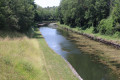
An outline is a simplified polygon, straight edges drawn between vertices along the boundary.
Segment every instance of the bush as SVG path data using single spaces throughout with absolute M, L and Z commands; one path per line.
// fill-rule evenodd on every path
M 113 22 L 114 22 L 112 17 L 109 17 L 109 18 L 101 20 L 99 25 L 98 26 L 97 30 L 102 34 L 111 35 L 115 34 L 114 33 L 114 26 L 113 28 L 114 24 Z
M 120 32 L 116 32 L 113 36 L 116 38 L 120 38 Z

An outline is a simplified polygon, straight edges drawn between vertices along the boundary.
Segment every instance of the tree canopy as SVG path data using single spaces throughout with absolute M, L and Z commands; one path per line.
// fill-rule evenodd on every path
M 58 19 L 59 19 L 60 23 L 68 25 L 72 27 L 78 27 L 82 29 L 84 29 L 92 27 L 94 28 L 93 32 L 95 33 L 99 32 L 103 34 L 107 34 L 111 35 L 117 32 L 118 34 L 120 31 L 120 0 L 62 0 L 59 7 L 49 7 L 43 8 L 39 6 L 34 3 L 34 0 L 0 0 L 0 29 L 6 29 L 15 30 L 23 32 L 28 30 L 35 22 L 50 21 L 54 21 Z
M 34 21 L 34 17 L 35 7 L 34 0 L 0 0 L 0 29 L 9 29 L 13 30 L 24 31 L 28 30 L 28 28 L 32 25 Z
M 53 6 L 54 7 L 49 7 L 43 8 L 39 6 L 38 5 L 35 13 L 35 20 L 36 22 L 49 21 L 53 21 L 57 20 L 57 7 Z
M 103 34 L 113 34 L 118 31 L 120 31 L 120 0 L 62 0 L 59 7 L 58 8 L 58 14 L 59 20 L 61 24 L 65 24 L 70 26 L 73 27 L 81 27 L 79 28 L 84 29 L 92 27 L 95 29 L 92 31 L 96 33 L 99 32 Z

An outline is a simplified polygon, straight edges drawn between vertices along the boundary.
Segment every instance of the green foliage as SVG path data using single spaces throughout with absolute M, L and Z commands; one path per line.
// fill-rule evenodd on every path
M 35 12 L 35 16 L 34 20 L 37 22 L 42 22 L 43 16 L 43 8 L 39 6 L 38 6 Z
M 109 17 L 109 7 L 111 6 L 107 5 L 110 3 L 109 0 L 83 0 L 85 1 L 81 0 L 76 0 L 72 1 L 72 0 L 71 1 L 67 0 L 62 0 L 61 4 L 59 8 L 59 14 L 60 12 L 59 20 L 62 20 L 64 24 L 70 25 L 72 27 L 79 26 L 83 28 L 84 29 L 85 29 L 93 25 L 95 27 L 96 27 L 100 20 L 107 17 L 108 15 Z
M 115 0 L 115 3 L 113 9 L 113 13 L 112 11 L 113 19 L 116 21 L 114 22 L 119 22 L 120 24 L 120 0 Z
M 116 33 L 113 35 L 115 38 L 120 38 L 120 32 L 116 31 L 118 32 L 114 32 Z
M 98 26 L 98 30 L 101 34 L 105 34 L 110 35 L 114 34 L 114 32 L 113 21 L 112 17 L 107 18 L 109 19 L 105 19 L 101 20 L 100 24 Z
M 114 26 L 115 30 L 120 32 L 120 1 L 119 0 L 115 0 L 115 1 L 112 13 L 113 18 L 115 26 L 114 24 Z
M 98 25 L 98 29 L 100 33 L 109 35 L 118 36 L 119 38 L 120 34 L 119 36 L 120 26 L 120 1 L 119 0 L 115 0 L 113 3 L 115 4 L 112 6 L 113 8 L 111 12 L 112 12 L 107 19 L 105 19 L 101 20 L 100 24 Z
M 34 17 L 35 5 L 33 0 L 0 0 L 0 29 L 11 30 L 16 30 L 20 31 L 24 32 L 22 31 L 27 31 L 32 24 L 34 20 Z
M 62 0 L 60 5 L 58 9 L 58 15 L 60 23 L 71 26 L 72 28 L 75 27 L 79 27 L 84 30 L 85 30 L 91 27 L 91 25 L 93 30 L 92 32 L 96 33 L 100 32 L 101 34 L 112 35 L 117 33 L 115 32 L 120 32 L 120 0 L 73 0 L 75 1 L 71 0 Z
M 39 6 L 37 6 L 37 8 L 35 12 L 35 20 L 36 22 L 49 21 L 53 21 L 57 20 L 57 7 L 53 6 L 54 7 L 49 7 L 43 8 Z

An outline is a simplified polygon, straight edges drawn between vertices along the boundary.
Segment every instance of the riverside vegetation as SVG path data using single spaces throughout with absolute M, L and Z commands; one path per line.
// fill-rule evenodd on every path
M 57 7 L 49 8 L 42 8 L 34 3 L 34 0 L 0 0 L 0 80 L 78 80 L 72 72 L 68 65 L 67 64 L 62 57 L 58 55 L 53 51 L 49 48 L 41 34 L 40 35 L 39 29 L 32 27 L 30 26 L 34 26 L 35 23 L 38 23 L 42 21 L 43 20 L 53 20 L 55 19 L 54 14 L 52 14 L 56 8 Z
M 120 54 L 120 50 L 116 48 L 113 48 L 115 47 L 108 45 L 104 45 L 106 44 L 97 41 L 93 41 L 95 40 L 89 38 L 86 36 L 75 33 L 74 31 L 80 32 L 81 34 L 81 32 L 76 30 L 76 28 L 70 28 L 69 26 L 63 25 L 62 25 L 58 23 L 58 27 L 59 25 L 58 30 L 65 32 L 63 31 L 67 32 L 67 38 L 75 43 L 80 50 L 84 52 L 89 54 L 94 60 L 96 62 L 97 62 L 101 63 L 105 65 L 112 70 L 112 73 L 110 74 L 114 74 L 118 76 L 119 79 L 120 73 L 120 57 L 119 59 Z M 84 32 L 84 29 L 82 33 L 87 33 L 86 32 L 86 31 Z M 93 36 L 93 37 L 97 38 L 94 36 Z
M 119 43 L 120 33 L 120 1 L 118 0 L 66 0 L 62 0 L 59 7 L 51 7 L 43 8 L 39 6 L 34 3 L 34 0 L 0 0 L 0 57 L 0 79 L 3 80 L 9 80 L 7 79 L 16 80 L 37 80 L 41 79 L 46 80 L 77 80 L 77 79 L 69 68 L 67 64 L 63 59 L 48 47 L 44 39 L 41 35 L 38 30 L 32 27 L 35 23 L 40 23 L 44 20 L 59 20 L 61 24 L 63 24 L 69 26 L 75 30 L 80 31 L 87 33 L 91 33 L 95 35 L 96 36 L 101 36 L 102 38 L 106 38 L 110 40 L 113 40 Z M 80 47 L 84 49 L 83 50 L 91 52 L 97 51 L 101 52 L 99 57 L 103 58 L 103 60 L 107 61 L 108 64 L 113 66 L 112 69 L 113 69 L 117 72 L 120 72 L 119 67 L 120 60 L 119 50 L 103 45 L 104 49 L 100 46 L 103 44 L 99 43 L 93 42 L 90 40 L 93 44 L 87 44 L 83 42 L 86 46 L 91 47 L 93 48 L 86 48 Z M 70 33 L 71 35 L 77 37 L 71 39 L 77 39 L 79 43 L 79 45 L 83 45 L 80 41 L 80 34 L 79 36 L 75 34 Z M 89 39 L 87 38 L 82 37 L 82 41 L 84 40 L 88 42 L 89 42 Z M 105 51 L 101 51 L 102 48 Z M 100 49 L 95 49 L 98 48 Z
M 58 25 L 63 27 L 64 28 L 68 28 L 68 29 L 82 33 L 86 33 L 95 37 L 95 38 L 98 37 L 102 39 L 104 39 L 115 43 L 120 44 L 120 0 L 73 0 L 62 0 L 59 7 L 58 8 L 58 20 L 60 21 L 60 25 L 58 22 Z M 90 39 L 83 36 L 72 33 L 72 31 L 68 31 L 68 33 L 70 37 L 69 39 L 73 40 L 77 44 L 80 49 L 86 52 L 93 54 L 98 57 L 99 57 L 100 61 L 101 62 L 109 66 L 110 67 L 120 76 L 120 50 L 118 49 L 114 49 L 113 47 L 104 45 L 105 44 L 97 42 L 90 40 Z
M 61 24 L 64 24 L 69 26 L 73 28 L 78 28 L 84 30 L 91 30 L 92 33 L 98 33 L 104 35 L 108 35 L 116 37 L 120 37 L 120 15 L 119 17 L 120 13 L 120 0 L 73 0 L 75 1 L 71 0 L 62 0 L 60 6 L 58 8 L 58 17 Z
M 7 79 L 14 80 L 50 80 L 78 80 L 72 72 L 68 65 L 67 64 L 61 56 L 57 54 L 52 50 L 50 49 L 42 36 L 39 31 L 39 29 L 35 29 L 35 31 L 31 32 L 32 34 L 31 38 L 29 38 L 22 34 L 17 32 L 16 34 L 12 32 L 9 32 L 8 35 L 6 31 L 6 35 L 5 33 L 4 38 L 0 38 L 0 70 L 0 80 L 9 80 Z M 5 37 L 5 35 L 7 36 L 9 37 Z M 4 35 L 5 32 L 3 32 Z M 12 34 L 12 39 L 11 37 Z M 33 28 L 32 30 L 34 30 Z

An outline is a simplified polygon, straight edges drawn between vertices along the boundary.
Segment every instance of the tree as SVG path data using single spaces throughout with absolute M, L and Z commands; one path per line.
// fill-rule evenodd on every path
M 34 20 L 35 5 L 33 0 L 0 0 L 0 28 L 3 29 L 7 29 L 5 30 L 11 29 L 9 30 L 14 30 L 23 31 L 21 32 L 28 30 L 28 29 L 32 24 L 34 22 L 33 18 Z
M 107 21 L 110 22 L 112 22 L 111 20 L 112 20 L 110 16 L 111 16 L 111 12 L 113 12 L 113 10 L 114 10 L 114 19 L 118 22 L 120 21 L 119 18 L 119 14 L 120 4 L 117 3 L 120 3 L 120 1 L 118 0 L 115 1 L 111 0 L 73 0 L 75 1 L 71 0 L 62 0 L 58 9 L 58 12 L 60 23 L 63 23 L 72 27 L 80 27 L 82 29 L 90 28 L 91 26 L 94 27 L 93 33 L 94 32 L 99 32 L 99 29 L 101 28 L 98 28 L 99 24 L 102 25 L 99 23 L 107 23 Z M 111 8 L 113 7 L 113 5 L 116 1 L 117 5 L 116 3 L 115 6 L 116 10 L 115 10 Z M 111 24 L 111 26 L 109 30 L 112 30 L 112 23 Z
M 114 25 L 116 26 L 114 26 L 116 31 L 119 31 L 120 33 L 120 0 L 115 0 L 112 14 L 114 22 Z

